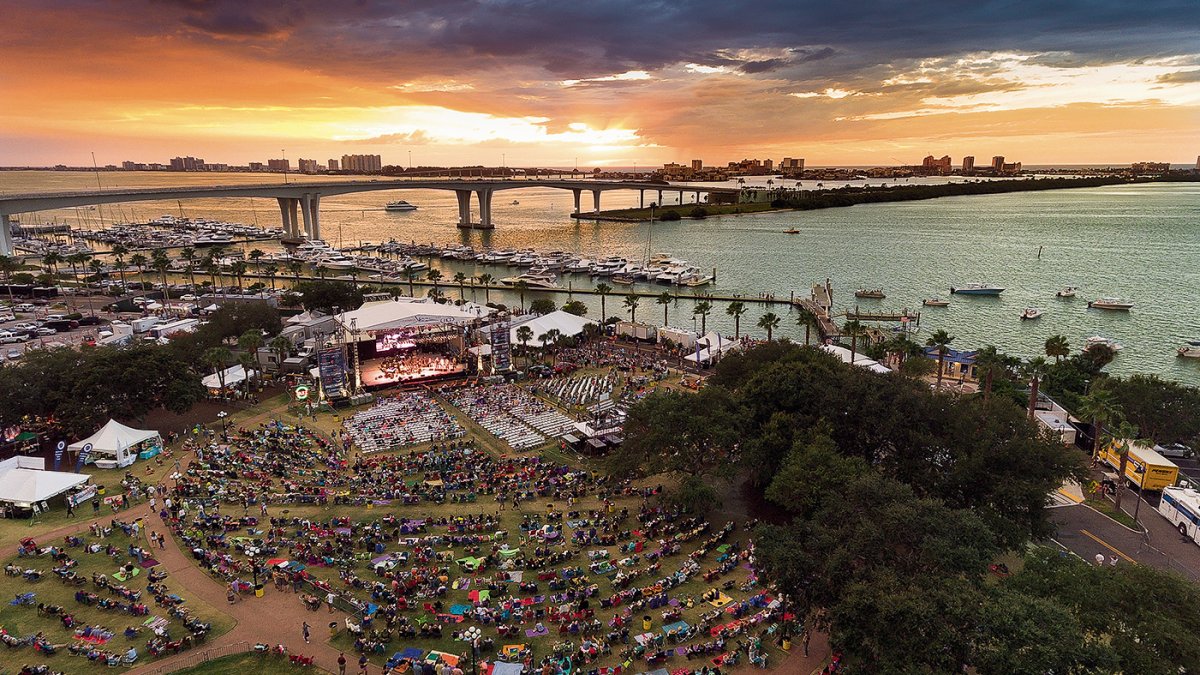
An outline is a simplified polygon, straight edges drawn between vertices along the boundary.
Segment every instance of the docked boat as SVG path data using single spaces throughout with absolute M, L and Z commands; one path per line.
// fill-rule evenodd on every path
M 948 307 L 949 301 L 936 296 L 922 300 L 925 307 Z
M 1112 339 L 1100 336 L 1093 336 L 1086 339 L 1084 349 L 1085 351 L 1094 347 L 1102 345 L 1110 348 L 1115 352 L 1119 351 L 1124 347 Z
M 385 206 L 385 211 L 400 212 L 417 210 L 418 207 L 404 200 L 397 200 L 399 201 L 388 202 Z
M 882 299 L 887 297 L 881 289 L 859 289 L 855 291 L 855 298 Z
M 1040 318 L 1045 312 L 1042 309 L 1030 307 L 1023 310 L 1020 316 L 1021 320 L 1032 320 Z
M 357 265 L 357 261 L 351 257 L 339 254 L 325 256 L 319 258 L 316 264 L 319 266 L 334 269 L 354 269 Z
M 1134 305 L 1134 303 L 1114 298 L 1098 298 L 1100 299 L 1088 302 L 1088 308 L 1091 308 L 1114 311 L 1129 311 Z
M 634 279 L 628 276 L 622 274 L 612 275 L 611 279 L 612 283 L 623 285 L 631 285 L 635 283 Z
M 1200 358 L 1200 346 L 1190 346 L 1183 346 L 1177 349 L 1177 355 L 1181 357 L 1194 358 Z
M 791 229 L 785 230 L 786 235 L 787 234 L 799 234 L 800 230 L 793 228 Z
M 1067 286 L 1057 291 L 1056 296 L 1060 298 L 1072 298 L 1076 296 L 1077 288 L 1073 286 Z
M 552 274 L 538 274 L 527 273 L 512 277 L 507 277 L 500 280 L 501 283 L 510 286 L 514 286 L 523 281 L 529 288 L 559 289 L 561 287 L 557 285 L 557 277 Z
M 691 287 L 696 287 L 706 285 L 714 282 L 716 278 L 712 275 L 694 275 L 681 280 L 681 285 L 685 285 Z
M 999 296 L 1005 289 L 996 285 L 978 282 L 973 282 L 960 287 L 950 287 L 951 294 L 990 296 Z
M 206 233 L 198 236 L 191 242 L 192 246 L 207 246 L 230 245 L 234 243 L 234 239 L 229 235 L 217 233 Z

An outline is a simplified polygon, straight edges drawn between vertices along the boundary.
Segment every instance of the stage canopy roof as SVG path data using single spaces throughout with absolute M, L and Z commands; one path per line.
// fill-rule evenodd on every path
M 348 328 L 354 321 L 360 331 L 376 331 L 400 328 L 411 328 L 444 324 L 463 325 L 487 316 L 494 310 L 478 305 L 465 308 L 453 305 L 419 301 L 412 302 L 392 301 L 379 301 L 365 304 L 356 310 L 338 315 L 338 321 Z
M 571 337 L 582 333 L 585 325 L 597 323 L 595 321 L 560 310 L 543 315 L 519 318 L 512 321 L 510 331 L 510 342 L 518 345 L 517 330 L 522 326 L 529 326 L 533 333 L 532 345 L 540 344 L 537 338 L 553 329 L 557 329 L 563 337 Z

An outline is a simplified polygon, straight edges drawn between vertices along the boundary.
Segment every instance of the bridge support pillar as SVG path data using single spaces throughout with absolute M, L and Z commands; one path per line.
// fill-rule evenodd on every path
M 477 191 L 477 198 L 479 203 L 480 217 L 479 229 L 493 229 L 494 226 L 491 217 L 491 211 L 493 191 L 490 189 L 481 189 Z
M 593 195 L 594 207 L 593 211 L 596 213 L 600 213 L 601 201 L 601 190 L 592 190 Z
M 662 190 L 658 190 L 658 198 L 657 203 L 660 208 L 663 206 L 663 192 Z
M 581 211 L 581 189 L 572 189 L 574 200 L 574 214 L 579 215 Z
M 679 204 L 681 207 L 684 203 L 684 192 L 681 190 L 679 194 Z
M 466 190 L 456 190 L 455 193 L 458 204 L 459 215 L 458 228 L 471 228 L 471 223 L 470 202 L 471 192 Z
M 277 199 L 281 211 L 282 221 L 282 226 L 286 236 L 291 237 L 299 237 L 298 220 L 298 214 L 299 200 L 296 198 L 281 197 Z
M 639 190 L 639 208 L 645 208 L 644 200 L 644 196 L 645 192 L 644 190 Z
M 0 255 L 11 256 L 13 253 L 10 216 L 7 214 L 0 214 Z
M 319 206 L 320 194 L 312 194 L 310 198 L 311 235 L 311 239 L 321 239 L 321 235 L 319 215 Z
M 303 221 L 303 228 L 305 237 L 309 239 L 313 239 L 312 231 L 313 227 L 312 220 L 311 195 L 306 193 L 300 200 L 301 204 L 300 210 Z

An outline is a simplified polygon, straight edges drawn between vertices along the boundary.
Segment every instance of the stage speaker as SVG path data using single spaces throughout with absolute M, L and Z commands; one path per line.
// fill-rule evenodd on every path
M 366 404 L 374 400 L 374 395 L 370 393 L 364 393 L 351 397 L 350 402 L 354 406 Z

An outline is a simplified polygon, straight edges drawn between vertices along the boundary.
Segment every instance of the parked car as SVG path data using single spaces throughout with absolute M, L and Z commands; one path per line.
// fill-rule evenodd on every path
M 28 336 L 22 333 L 15 333 L 7 331 L 2 332 L 4 333 L 0 333 L 0 344 L 10 344 L 24 342 L 28 340 Z
M 178 298 L 182 301 L 189 302 L 196 301 L 199 299 L 197 295 L 191 294 L 185 294 Z
M 1155 445 L 1153 449 L 1161 455 L 1165 457 L 1171 458 L 1192 459 L 1195 455 L 1195 451 L 1191 448 L 1180 443 L 1170 443 L 1172 444 Z
M 38 327 L 36 323 L 26 322 L 19 322 L 21 323 L 14 324 L 11 328 L 11 330 L 16 331 L 27 331 L 36 329 Z
M 22 351 L 14 349 L 10 349 L 6 354 L 6 358 L 10 361 L 20 359 L 22 356 Z
M 22 303 L 18 304 L 14 307 L 15 311 L 22 312 L 32 312 L 36 309 L 35 305 L 28 303 Z
M 48 336 L 57 334 L 58 331 L 52 328 L 44 327 L 39 327 L 33 332 L 38 336 Z

